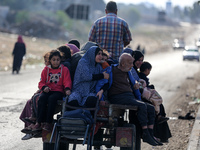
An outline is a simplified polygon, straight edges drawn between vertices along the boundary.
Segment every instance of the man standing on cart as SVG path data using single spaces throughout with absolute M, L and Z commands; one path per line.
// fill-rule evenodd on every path
M 122 52 L 124 47 L 125 47 L 129 44 L 132 39 L 130 30 L 129 29 L 128 25 L 125 20 L 117 16 L 117 6 L 116 2 L 112 1 L 111 1 L 107 3 L 105 10 L 106 16 L 103 17 L 96 20 L 96 21 L 92 27 L 89 34 L 89 41 L 91 41 L 97 43 L 102 49 L 106 49 L 109 53 L 111 58 L 112 57 L 117 63 L 118 61 L 118 59 Z

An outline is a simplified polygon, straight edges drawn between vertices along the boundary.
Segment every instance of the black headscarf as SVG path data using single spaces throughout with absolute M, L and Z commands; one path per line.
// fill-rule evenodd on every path
M 143 53 L 141 51 L 137 50 L 136 51 L 135 49 L 133 58 L 135 59 L 133 63 L 133 67 L 136 71 L 138 75 L 138 72 L 139 74 L 138 69 L 135 65 L 135 62 L 141 58 L 142 57 L 144 57 Z
M 134 60 L 133 64 L 134 63 L 142 57 L 144 57 L 143 53 L 141 51 L 137 50 L 135 50 L 133 55 L 135 56 L 133 56 L 135 60 Z
M 80 44 L 78 40 L 73 39 L 71 40 L 67 43 L 72 44 L 73 44 L 77 46 L 78 49 L 80 49 Z
M 144 57 L 143 53 L 141 51 L 137 50 L 133 50 L 130 48 L 125 48 L 122 53 L 128 53 L 135 59 L 133 63 L 134 63 L 142 57 Z
M 69 47 L 65 45 L 63 45 L 57 48 L 57 49 L 64 54 L 64 58 L 67 59 L 71 59 L 71 52 Z
M 102 48 L 101 50 L 98 46 L 95 51 L 95 58 L 96 56 L 100 50 L 101 52 L 102 50 Z

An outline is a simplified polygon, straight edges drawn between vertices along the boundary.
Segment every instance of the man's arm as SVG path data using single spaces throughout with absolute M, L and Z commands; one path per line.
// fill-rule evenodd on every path
M 124 41 L 124 47 L 125 47 L 130 44 L 130 40 L 129 42 Z
M 129 28 L 127 23 L 125 21 L 124 30 L 124 34 L 123 39 L 124 47 L 125 47 L 130 44 L 130 41 L 132 41 L 132 37 L 131 32 Z
M 95 40 L 96 38 L 96 33 L 95 24 L 94 24 L 91 29 L 89 33 L 89 41 L 96 42 Z

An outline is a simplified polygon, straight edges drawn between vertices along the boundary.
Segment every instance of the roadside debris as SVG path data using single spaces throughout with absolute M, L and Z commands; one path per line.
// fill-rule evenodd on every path
M 187 104 L 191 105 L 200 103 L 200 99 L 198 98 L 193 98 L 195 99 Z
M 190 111 L 184 116 L 179 116 L 178 119 L 182 119 L 187 120 L 195 119 L 195 117 L 190 114 L 196 111 Z

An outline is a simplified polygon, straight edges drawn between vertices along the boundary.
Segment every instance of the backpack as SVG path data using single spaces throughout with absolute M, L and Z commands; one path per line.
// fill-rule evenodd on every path
M 72 118 L 79 118 L 84 120 L 89 124 L 93 124 L 94 123 L 94 119 L 93 119 L 91 114 L 89 110 L 79 109 L 74 109 L 76 110 L 66 111 L 65 110 L 63 117 Z
M 85 53 L 84 51 L 79 51 L 81 52 L 78 52 L 72 55 L 71 60 L 71 80 L 73 81 L 75 73 L 75 71 L 79 61 Z

